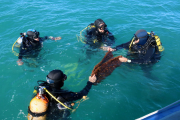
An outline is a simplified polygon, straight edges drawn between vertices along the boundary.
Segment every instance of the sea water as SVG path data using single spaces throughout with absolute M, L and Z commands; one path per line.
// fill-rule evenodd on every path
M 133 120 L 163 107 L 180 99 L 179 95 L 180 93 L 180 58 L 179 54 L 180 48 L 180 0 L 168 1 L 161 0 L 157 1 L 131 0 L 103 0 L 99 1 L 93 0 L 67 0 L 63 1 L 47 0 L 8 0 L 4 1 L 0 0 L 0 5 L 0 79 L 0 120 L 26 120 L 28 106 L 32 97 L 34 86 L 37 86 L 37 80 L 46 80 L 46 76 L 52 69 L 60 69 L 68 76 L 63 88 L 76 92 L 82 90 L 86 84 L 91 73 L 94 67 L 104 56 L 106 52 L 101 50 L 95 51 L 88 55 L 86 54 L 86 50 L 83 43 L 76 39 L 82 29 L 99 18 L 103 19 L 106 23 L 110 32 L 117 38 L 114 46 L 124 43 L 130 40 L 135 32 L 140 29 L 144 29 L 148 31 L 154 31 L 160 38 L 165 49 L 159 62 L 153 65 L 147 65 L 143 66 L 124 63 L 113 71 L 113 73 L 96 86 L 93 86 L 88 95 L 89 99 L 81 103 L 77 110 L 70 115 L 70 119 L 75 120 Z M 24 65 L 18 66 L 16 62 L 18 58 L 12 51 L 12 46 L 19 36 L 21 32 L 25 32 L 29 29 L 35 29 L 40 32 L 40 36 L 60 36 L 63 38 L 59 41 L 46 40 L 43 44 L 43 48 L 37 58 L 24 58 Z M 113 53 L 116 56 L 121 55 L 126 56 L 127 51 L 120 50 Z

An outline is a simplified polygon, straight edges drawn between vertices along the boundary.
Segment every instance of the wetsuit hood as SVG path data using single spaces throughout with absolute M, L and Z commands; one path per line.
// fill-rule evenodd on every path
M 107 26 L 103 20 L 102 19 L 98 19 L 94 22 L 94 26 L 95 24 L 96 29 L 100 28 L 104 30 L 105 30 L 105 29 Z M 101 25 L 102 24 L 104 25 Z
M 137 44 L 142 45 L 143 45 L 147 42 L 148 36 L 148 34 L 146 30 L 142 29 L 141 29 L 137 31 L 136 31 L 135 35 L 135 39 L 139 39 L 139 43 Z
M 60 70 L 53 70 L 47 75 L 46 79 L 47 77 L 47 83 L 49 83 L 51 87 L 59 89 L 60 88 L 64 85 L 64 80 L 68 79 L 67 78 L 67 76 Z
M 34 39 L 39 37 L 40 33 L 37 31 L 33 29 L 31 29 L 27 30 L 27 34 L 26 32 L 28 38 L 31 40 L 35 40 Z

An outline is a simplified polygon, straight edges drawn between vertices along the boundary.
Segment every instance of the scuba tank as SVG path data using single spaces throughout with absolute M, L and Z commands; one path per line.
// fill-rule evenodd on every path
M 23 39 L 24 36 L 25 38 L 26 34 L 27 33 L 20 33 L 21 36 L 17 39 L 17 43 L 20 44 L 22 43 Z
M 45 87 L 41 87 L 40 89 L 39 87 L 39 93 L 32 99 L 28 108 L 28 120 L 46 120 L 46 112 L 48 108 L 48 105 L 49 101 L 45 94 L 44 95 L 44 91 L 43 88 Z
M 23 37 L 19 37 L 17 41 L 18 44 L 21 44 L 23 39 Z
M 147 32 L 150 36 L 154 37 L 156 42 L 156 47 L 157 45 L 158 49 L 160 52 L 164 51 L 164 47 L 163 47 L 161 42 L 159 36 L 155 35 L 155 34 L 152 30 L 151 33 Z

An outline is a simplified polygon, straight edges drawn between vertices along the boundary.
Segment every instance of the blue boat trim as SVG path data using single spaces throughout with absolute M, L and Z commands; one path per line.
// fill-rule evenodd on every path
M 161 120 L 159 119 L 166 120 L 176 120 L 180 118 L 180 100 L 178 101 L 177 101 L 159 110 L 155 111 L 140 118 L 136 119 L 137 120 Z

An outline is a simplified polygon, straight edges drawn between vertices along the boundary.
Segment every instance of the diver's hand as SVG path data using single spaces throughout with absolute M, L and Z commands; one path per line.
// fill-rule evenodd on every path
M 102 49 L 105 51 L 114 51 L 117 50 L 110 47 L 103 47 Z
M 119 57 L 120 62 L 127 62 L 128 60 L 128 59 L 122 56 L 123 57 Z
M 23 65 L 22 59 L 18 59 L 17 63 L 19 66 Z
M 54 40 L 61 40 L 62 38 L 61 37 L 57 37 L 49 36 L 49 39 Z
M 89 76 L 89 81 L 93 83 L 95 83 L 97 79 L 95 75 L 95 73 L 93 76 Z
M 115 51 L 117 50 L 110 47 L 108 47 L 108 51 Z
M 135 41 L 132 43 L 135 44 L 139 43 L 139 39 Z
M 55 37 L 54 40 L 61 40 L 63 38 L 59 37 Z

